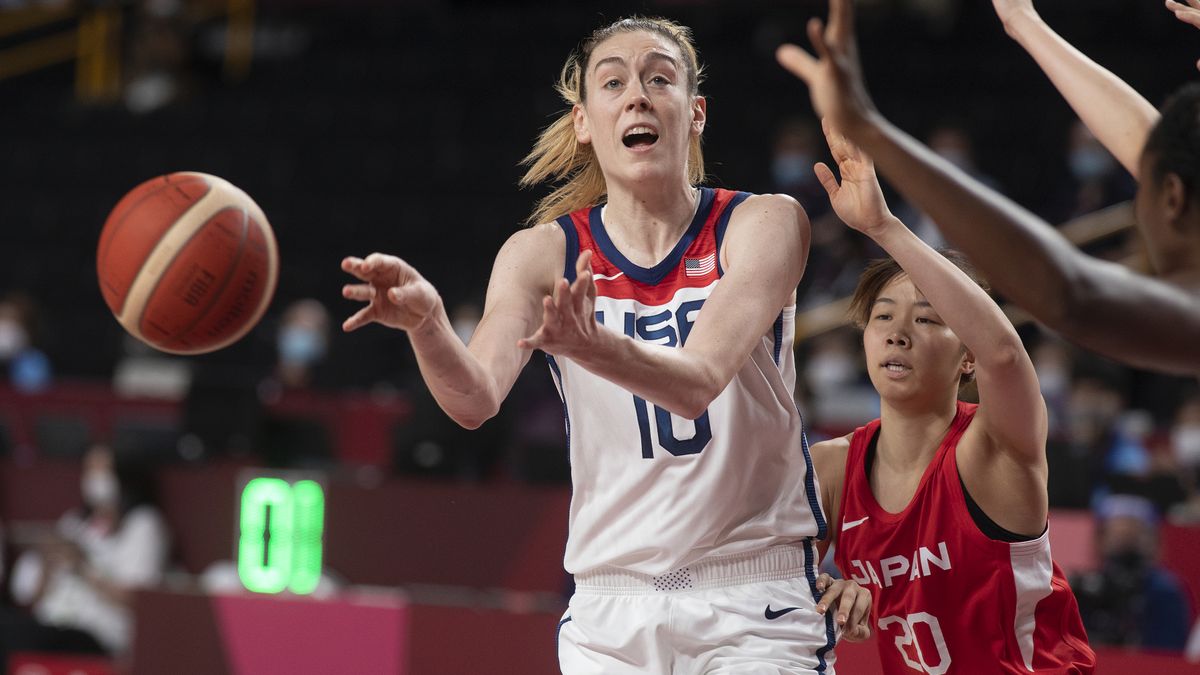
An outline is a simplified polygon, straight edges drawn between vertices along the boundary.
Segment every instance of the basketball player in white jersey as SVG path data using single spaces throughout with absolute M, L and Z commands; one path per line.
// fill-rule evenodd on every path
M 443 409 L 464 427 L 475 428 L 494 415 L 534 348 L 544 351 L 564 404 L 574 486 L 565 564 L 578 588 L 558 629 L 559 660 L 564 673 L 831 673 L 836 633 L 864 637 L 869 595 L 855 584 L 818 578 L 816 544 L 827 532 L 800 416 L 793 402 L 794 293 L 804 268 L 809 242 L 809 220 L 794 199 L 697 187 L 704 174 L 699 142 L 706 120 L 706 100 L 697 93 L 701 71 L 688 30 L 667 20 L 633 18 L 599 29 L 566 62 L 558 89 L 572 108 L 545 130 L 530 155 L 526 183 L 565 179 L 535 210 L 532 227 L 512 235 L 496 258 L 482 320 L 467 347 L 454 335 L 435 287 L 400 259 L 379 254 L 345 260 L 342 268 L 364 282 L 346 286 L 345 297 L 369 303 L 343 324 L 347 331 L 375 322 L 407 331 L 426 383 Z

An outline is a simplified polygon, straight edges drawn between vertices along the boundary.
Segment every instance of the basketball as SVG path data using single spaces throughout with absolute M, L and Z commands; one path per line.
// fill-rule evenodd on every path
M 118 321 L 128 332 L 158 350 L 176 354 L 200 354 L 223 348 L 245 335 L 262 316 L 274 292 L 278 274 L 278 255 L 275 237 L 261 208 L 244 192 L 224 179 L 202 173 L 178 172 L 147 180 L 124 196 L 111 211 L 101 233 L 97 254 L 97 274 L 103 298 Z

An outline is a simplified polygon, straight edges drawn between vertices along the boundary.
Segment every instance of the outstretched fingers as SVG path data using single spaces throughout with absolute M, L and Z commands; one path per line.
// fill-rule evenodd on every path
M 819 63 L 815 58 L 801 47 L 788 43 L 780 46 L 776 51 L 776 57 L 779 64 L 793 74 L 808 83 L 815 77 Z
M 835 175 L 828 165 L 822 162 L 814 165 L 814 172 L 818 180 L 829 196 L 831 200 L 835 199 L 840 189 L 840 185 Z

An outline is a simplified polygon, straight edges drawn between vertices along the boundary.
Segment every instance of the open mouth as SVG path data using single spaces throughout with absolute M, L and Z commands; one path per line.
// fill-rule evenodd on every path
M 911 369 L 910 367 L 902 363 L 895 361 L 889 361 L 882 364 L 884 369 L 894 373 L 900 373 Z
M 623 144 L 628 148 L 643 147 L 649 147 L 658 141 L 658 135 L 652 128 L 645 126 L 637 126 L 627 130 L 622 139 Z

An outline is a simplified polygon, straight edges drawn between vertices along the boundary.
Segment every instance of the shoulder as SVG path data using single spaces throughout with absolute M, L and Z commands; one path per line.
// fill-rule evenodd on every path
M 820 477 L 834 476 L 839 478 L 844 474 L 845 466 L 851 443 L 853 432 L 844 436 L 819 442 L 810 446 L 810 453 L 815 469 Z
M 762 262 L 763 257 L 782 256 L 799 266 L 806 256 L 810 233 L 810 222 L 800 203 L 790 196 L 777 194 L 751 195 L 738 205 L 730 216 L 728 228 L 724 240 L 725 253 L 732 267 L 739 252 L 748 252 L 750 257 Z
M 502 253 L 509 250 L 515 253 L 530 254 L 545 254 L 556 249 L 561 251 L 565 244 L 565 236 L 561 227 L 556 222 L 552 221 L 517 230 L 509 237 L 501 249 Z
M 516 274 L 521 278 L 531 279 L 539 286 L 551 284 L 563 274 L 566 255 L 566 240 L 563 231 L 557 223 L 549 222 L 518 230 L 511 235 L 503 245 L 497 255 L 492 276 L 502 274 L 511 279 L 508 275 Z
M 752 222 L 798 226 L 802 224 L 808 226 L 807 215 L 800 203 L 794 198 L 785 194 L 751 194 L 736 207 L 731 217 L 731 222 Z

